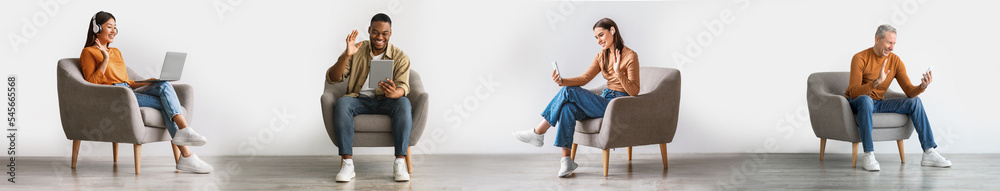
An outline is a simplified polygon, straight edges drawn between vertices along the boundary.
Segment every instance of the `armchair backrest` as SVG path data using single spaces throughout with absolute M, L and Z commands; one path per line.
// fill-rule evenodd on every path
M 807 82 L 807 95 L 837 95 L 844 96 L 848 86 L 850 78 L 850 72 L 817 72 L 819 73 L 814 73 L 809 76 Z M 889 89 L 883 98 L 888 98 L 907 97 L 903 93 Z

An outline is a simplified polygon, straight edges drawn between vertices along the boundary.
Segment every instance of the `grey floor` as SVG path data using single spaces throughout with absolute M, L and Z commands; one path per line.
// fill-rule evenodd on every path
M 356 156 L 357 178 L 349 183 L 336 183 L 333 178 L 339 170 L 339 158 L 332 156 L 275 156 L 255 157 L 233 156 L 202 158 L 215 166 L 216 172 L 209 174 L 176 173 L 171 157 L 145 157 L 142 162 L 142 175 L 135 175 L 131 155 L 122 155 L 116 167 L 109 157 L 83 157 L 75 170 L 69 168 L 69 159 L 64 157 L 19 157 L 17 165 L 17 184 L 1 183 L 1 190 L 731 190 L 1000 190 L 1000 154 L 944 154 L 956 164 L 950 168 L 920 167 L 920 154 L 907 155 L 907 163 L 900 163 L 898 155 L 882 154 L 877 157 L 882 165 L 882 172 L 870 172 L 851 167 L 850 154 L 836 153 L 827 154 L 825 161 L 819 161 L 816 154 L 670 154 L 669 169 L 663 169 L 659 154 L 636 154 L 631 162 L 627 161 L 624 150 L 612 152 L 609 177 L 602 177 L 600 154 L 580 154 L 576 160 L 580 165 L 571 178 L 556 178 L 559 157 L 552 154 L 489 155 L 414 155 L 414 171 L 411 182 L 397 183 L 392 181 L 391 156 Z

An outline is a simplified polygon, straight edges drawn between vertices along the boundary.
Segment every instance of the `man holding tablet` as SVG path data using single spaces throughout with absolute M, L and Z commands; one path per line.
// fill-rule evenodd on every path
M 873 149 L 872 133 L 873 129 L 872 118 L 873 113 L 898 113 L 908 115 L 914 126 L 924 152 L 921 163 L 922 166 L 949 167 L 953 163 L 943 157 L 935 150 L 937 146 L 933 139 L 932 131 L 922 101 L 916 96 L 926 90 L 933 79 L 930 68 L 924 73 L 919 85 L 913 85 L 908 77 L 906 69 L 900 58 L 892 52 L 896 41 L 896 29 L 889 25 L 880 25 L 877 30 L 875 37 L 875 45 L 854 55 L 851 64 L 849 84 L 845 94 L 852 108 L 857 115 L 857 122 L 865 153 L 862 162 L 863 169 L 870 171 L 879 171 L 880 167 L 874 156 Z M 882 99 L 894 78 L 899 81 L 899 87 L 906 93 L 907 98 Z
M 356 43 L 357 30 L 353 30 L 346 39 L 347 48 L 339 57 L 336 63 L 328 69 L 326 79 L 328 84 L 348 82 L 347 93 L 337 100 L 334 107 L 334 127 L 339 145 L 339 153 L 343 158 L 342 168 L 336 177 L 337 182 L 348 182 L 355 176 L 352 152 L 354 133 L 354 117 L 363 114 L 386 114 L 392 119 L 392 128 L 395 146 L 394 177 L 395 181 L 406 181 L 410 179 L 404 158 L 407 154 L 412 121 L 411 104 L 405 96 L 409 91 L 408 79 L 410 62 L 407 55 L 402 51 L 388 42 L 391 35 L 391 20 L 386 14 L 380 13 L 372 17 L 368 31 L 370 40 Z M 379 66 L 387 60 L 391 62 L 391 76 L 379 71 L 388 70 Z M 379 79 L 369 79 L 370 76 L 378 76 L 383 75 L 391 78 Z M 369 83 L 369 80 L 378 80 L 382 82 Z M 377 88 L 370 85 L 376 84 Z

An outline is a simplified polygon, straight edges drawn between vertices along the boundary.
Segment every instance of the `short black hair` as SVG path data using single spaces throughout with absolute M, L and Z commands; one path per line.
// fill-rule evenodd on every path
M 379 13 L 375 15 L 374 15 L 371 20 L 371 23 L 378 22 L 385 22 L 391 25 L 392 24 L 391 20 L 389 16 L 383 13 Z

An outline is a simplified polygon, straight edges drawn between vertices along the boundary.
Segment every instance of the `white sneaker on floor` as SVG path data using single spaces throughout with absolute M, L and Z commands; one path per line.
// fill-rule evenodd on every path
M 876 161 L 875 156 L 873 152 L 866 152 L 864 155 L 862 162 L 863 166 L 863 169 L 869 171 L 880 171 L 880 166 L 878 162 Z
M 561 178 L 569 176 L 578 166 L 578 164 L 573 161 L 570 157 L 562 157 L 561 159 L 561 163 L 559 172 L 558 176 Z
M 528 129 L 530 130 L 516 131 L 512 133 L 514 137 L 521 141 L 532 145 L 536 147 L 540 147 L 543 145 L 544 141 L 544 135 L 535 133 L 535 129 Z
M 405 160 L 401 158 L 398 158 L 394 160 L 393 168 L 394 170 L 394 177 L 395 181 L 400 182 L 406 182 L 410 180 L 410 178 Z
M 185 146 L 201 146 L 207 143 L 206 137 L 202 136 L 197 133 L 193 131 L 191 127 L 187 127 L 177 131 L 171 142 L 176 145 Z
M 343 161 L 342 167 L 340 171 L 335 178 L 337 182 L 348 182 L 352 180 L 355 176 L 353 161 L 352 159 L 342 159 Z
M 195 173 L 204 174 L 212 172 L 214 170 L 212 166 L 207 163 L 202 161 L 197 155 L 193 154 L 188 157 L 181 156 L 176 167 L 177 170 L 186 171 L 190 171 Z
M 922 159 L 921 165 L 923 166 L 942 167 L 950 167 L 953 163 L 949 160 L 940 155 L 934 148 L 931 148 L 924 152 Z

